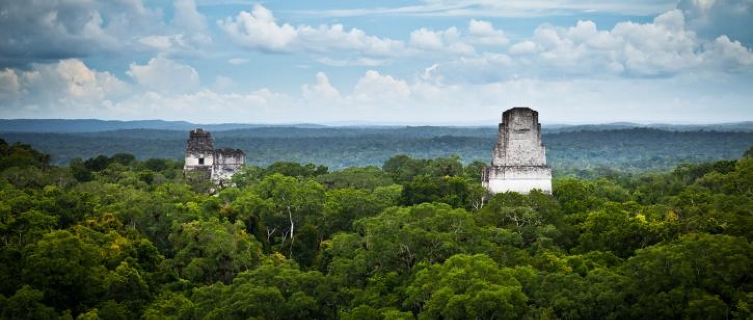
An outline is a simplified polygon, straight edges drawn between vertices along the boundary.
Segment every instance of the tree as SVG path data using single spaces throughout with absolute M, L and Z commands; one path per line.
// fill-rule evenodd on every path
M 55 312 L 54 308 L 46 306 L 43 302 L 44 292 L 34 289 L 27 285 L 22 286 L 14 295 L 6 299 L 4 296 L 0 295 L 0 316 L 4 319 L 57 319 L 58 317 Z
M 100 300 L 104 292 L 104 284 L 107 273 L 101 259 L 102 254 L 99 248 L 82 240 L 66 230 L 57 230 L 49 233 L 36 243 L 24 248 L 24 267 L 21 273 L 23 282 L 41 290 L 45 293 L 43 302 L 59 311 L 73 308 L 74 315 L 96 305 Z
M 749 275 L 753 273 L 753 246 L 744 238 L 700 233 L 682 235 L 678 240 L 663 244 L 657 245 L 638 251 L 635 256 L 629 259 L 621 269 L 622 273 L 632 279 L 631 285 L 627 289 L 630 305 L 630 318 L 663 318 L 696 317 L 702 313 L 708 318 L 727 318 L 735 309 L 738 301 L 745 301 L 749 288 L 753 283 Z
M 30 145 L 18 143 L 8 144 L 4 139 L 0 138 L 0 172 L 1 172 L 8 168 L 15 167 L 27 168 L 28 167 L 36 167 L 40 169 L 48 169 L 50 166 L 50 155 L 42 153 L 32 148 Z
M 84 162 L 85 167 L 91 171 L 98 172 L 103 170 L 112 162 L 110 158 L 104 155 L 99 155 L 96 157 L 90 158 L 85 161 Z
M 295 178 L 276 173 L 265 177 L 259 184 L 254 187 L 254 192 L 264 199 L 269 200 L 272 205 L 270 214 L 263 220 L 267 230 L 278 230 L 284 241 L 287 237 L 292 247 L 296 226 L 306 221 L 315 223 L 323 211 L 325 200 L 325 192 L 323 187 L 315 181 L 311 180 L 299 181 Z
M 326 200 L 323 214 L 320 220 L 317 224 L 322 228 L 322 232 L 325 237 L 329 237 L 339 231 L 352 231 L 351 226 L 352 222 L 358 219 L 375 215 L 388 206 L 378 201 L 374 193 L 366 190 L 349 188 L 330 190 L 326 192 Z
M 407 298 L 403 304 L 418 313 L 419 319 L 509 319 L 520 318 L 526 311 L 528 298 L 523 292 L 521 286 L 510 269 L 499 267 L 489 256 L 478 254 L 473 256 L 460 254 L 453 256 L 443 263 L 430 266 L 417 272 L 414 279 L 406 288 Z
M 373 190 L 378 187 L 390 186 L 394 183 L 389 175 L 376 166 L 371 166 L 367 167 L 356 167 L 346 168 L 340 171 L 332 172 L 319 176 L 315 179 L 324 186 L 327 190 L 334 189 L 351 188 Z
M 630 204 L 624 205 L 610 203 L 603 209 L 591 212 L 581 226 L 582 232 L 578 240 L 577 252 L 598 251 L 610 251 L 623 259 L 632 256 L 634 251 L 655 244 L 661 239 L 657 232 L 660 227 L 656 224 L 652 225 L 652 221 L 648 221 L 644 215 L 631 213 Z
M 335 310 L 329 299 L 335 294 L 333 288 L 327 285 L 324 276 L 315 271 L 302 272 L 295 265 L 288 260 L 284 260 L 274 256 L 265 260 L 258 268 L 240 273 L 228 286 L 220 283 L 207 287 L 200 288 L 194 291 L 191 298 L 196 310 L 195 317 L 206 319 L 241 319 L 254 318 L 277 319 L 297 319 L 330 318 L 334 317 Z
M 85 182 L 90 181 L 94 179 L 94 177 L 90 169 L 86 166 L 81 158 L 79 157 L 70 160 L 69 167 L 75 179 L 80 182 Z
M 261 245 L 244 231 L 242 225 L 222 222 L 217 218 L 211 218 L 205 221 L 192 221 L 181 224 L 179 229 L 169 237 L 176 250 L 175 257 L 169 261 L 176 273 L 181 277 L 196 283 L 210 284 L 219 281 L 230 283 L 237 273 L 251 268 L 259 263 L 261 252 Z
M 393 181 L 397 183 L 403 183 L 412 180 L 414 177 L 425 173 L 426 162 L 421 160 L 414 159 L 405 154 L 401 154 L 392 157 L 385 162 L 382 167 L 382 170 L 390 175 Z
M 311 163 L 304 165 L 298 163 L 292 162 L 275 162 L 266 168 L 265 175 L 269 175 L 277 173 L 287 176 L 292 177 L 313 177 L 322 175 L 328 173 L 328 168 L 325 166 L 317 166 Z

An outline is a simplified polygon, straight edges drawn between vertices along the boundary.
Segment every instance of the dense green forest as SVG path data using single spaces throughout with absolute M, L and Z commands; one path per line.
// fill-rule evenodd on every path
M 249 165 L 266 166 L 282 161 L 325 165 L 332 170 L 340 170 L 351 167 L 379 166 L 396 154 L 406 154 L 416 158 L 436 158 L 460 155 L 462 164 L 467 165 L 475 161 L 489 162 L 498 131 L 493 127 L 428 127 L 265 127 L 212 131 L 216 147 L 230 147 L 244 149 Z M 665 172 L 682 162 L 695 163 L 738 158 L 753 142 L 753 131 L 728 131 L 684 130 L 680 127 L 670 130 L 611 125 L 544 129 L 542 140 L 547 148 L 547 159 L 555 175 L 594 178 L 590 174 L 595 171 L 611 170 L 620 173 Z M 152 158 L 164 158 L 179 161 L 184 158 L 188 131 L 132 129 L 94 132 L 60 133 L 1 132 L 0 136 L 10 143 L 21 142 L 50 155 L 53 165 L 68 165 L 71 160 L 78 157 L 85 159 L 102 155 L 111 156 L 118 153 L 130 153 L 142 161 Z
M 553 195 L 508 193 L 489 196 L 479 184 L 480 162 L 464 163 L 459 156 L 420 158 L 403 154 L 393 155 L 378 166 L 355 166 L 333 171 L 322 165 L 278 161 L 266 166 L 250 166 L 234 177 L 236 186 L 209 193 L 210 183 L 185 181 L 178 160 L 154 158 L 142 159 L 127 153 L 73 159 L 65 166 L 52 165 L 50 156 L 27 145 L 0 141 L 0 316 L 4 319 L 575 319 L 752 319 L 753 305 L 753 147 L 731 160 L 679 164 L 668 171 L 635 174 L 595 171 L 590 179 L 560 177 L 554 180 Z

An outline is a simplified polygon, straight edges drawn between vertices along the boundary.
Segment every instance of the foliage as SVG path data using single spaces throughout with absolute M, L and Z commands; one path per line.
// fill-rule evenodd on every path
M 180 162 L 156 158 L 144 160 L 126 153 L 71 160 L 68 166 L 52 167 L 46 155 L 27 146 L 3 143 L 0 164 L 14 164 L 0 169 L 0 319 L 479 319 L 644 319 L 667 318 L 750 319 L 753 309 L 753 157 L 676 165 L 673 170 L 625 174 L 611 168 L 588 172 L 592 179 L 581 179 L 574 175 L 555 178 L 552 196 L 541 192 L 489 194 L 479 185 L 481 163 L 464 164 L 459 155 L 422 159 L 399 153 L 386 159 L 381 166 L 353 167 L 333 172 L 321 165 L 280 162 L 264 167 L 250 166 L 234 178 L 235 185 L 210 194 L 182 174 Z M 429 137 L 432 130 L 416 128 L 412 133 Z

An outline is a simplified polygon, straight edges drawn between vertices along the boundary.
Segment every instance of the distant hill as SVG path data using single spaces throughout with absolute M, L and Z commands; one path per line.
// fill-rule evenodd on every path
M 271 126 L 273 125 L 264 125 L 233 123 L 215 124 L 198 124 L 182 121 L 146 120 L 127 121 L 109 120 L 85 119 L 0 119 L 0 132 L 54 133 L 80 133 L 138 129 L 169 130 L 187 131 L 199 127 L 211 131 L 220 131 L 255 128 Z M 301 124 L 293 126 L 305 127 L 310 128 L 323 126 L 312 124 Z
M 588 131 L 622 130 L 636 128 L 642 128 L 659 129 L 667 131 L 702 131 L 739 132 L 753 132 L 753 121 L 728 123 L 710 124 L 642 124 L 627 122 L 621 122 L 602 124 L 570 125 L 555 124 L 553 125 L 542 125 L 542 131 L 552 133 L 565 132 Z
M 409 128 L 430 128 L 434 127 L 453 128 L 445 125 L 437 126 L 424 125 L 420 126 L 377 124 L 364 123 L 360 124 L 349 123 L 321 125 L 308 123 L 294 124 L 254 124 L 234 123 L 212 124 L 200 124 L 183 121 L 143 120 L 130 121 L 83 119 L 0 119 L 0 132 L 31 133 L 84 133 L 139 129 L 185 131 L 199 127 L 212 132 L 247 129 L 270 128 L 305 128 L 309 129 L 328 128 L 360 128 L 364 129 Z M 574 125 L 558 124 L 546 124 L 542 125 L 544 132 L 554 133 L 563 132 L 615 130 L 638 128 L 652 128 L 670 131 L 719 131 L 728 132 L 732 131 L 753 132 L 753 121 L 746 122 L 692 125 L 664 124 L 642 124 L 626 122 L 621 122 L 601 124 Z M 485 126 L 456 126 L 460 128 L 492 128 L 497 126 L 496 122 Z
M 266 126 L 228 130 L 211 130 L 216 147 L 238 148 L 245 151 L 247 164 L 265 166 L 278 161 L 321 164 L 335 170 L 356 166 L 382 165 L 389 158 L 397 154 L 407 154 L 421 159 L 459 155 L 464 163 L 476 161 L 488 163 L 497 135 L 497 127 L 471 127 L 408 126 L 398 127 L 320 127 Z M 589 170 L 609 169 L 627 173 L 669 170 L 681 162 L 700 162 L 738 158 L 753 145 L 753 131 L 720 131 L 718 127 L 704 126 L 704 130 L 665 130 L 643 126 L 627 128 L 623 124 L 593 126 L 569 126 L 544 131 L 542 136 L 547 152 L 547 163 L 553 168 L 555 175 L 568 175 L 589 176 Z M 181 161 L 185 155 L 187 129 L 195 127 L 190 123 L 186 130 L 148 129 L 131 129 L 85 132 L 4 132 L 0 128 L 0 137 L 10 143 L 19 142 L 29 144 L 36 149 L 51 155 L 52 164 L 65 165 L 78 156 L 85 159 L 102 155 L 111 156 L 117 153 L 129 153 L 141 160 L 152 158 L 165 158 Z

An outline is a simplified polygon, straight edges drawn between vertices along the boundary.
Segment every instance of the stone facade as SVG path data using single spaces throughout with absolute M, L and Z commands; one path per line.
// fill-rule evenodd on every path
M 498 139 L 493 151 L 491 165 L 483 169 L 483 185 L 492 193 L 501 193 L 511 191 L 527 194 L 534 189 L 539 189 L 546 193 L 551 193 L 551 169 L 546 165 L 545 148 L 541 140 L 541 126 L 538 120 L 538 112 L 526 107 L 517 107 L 505 111 L 502 116 L 502 123 L 499 124 Z
M 237 172 L 245 165 L 245 154 L 242 150 L 229 148 L 214 149 L 211 134 L 198 127 L 197 129 L 191 130 L 187 144 L 184 168 L 184 173 L 198 173 L 199 176 L 211 179 L 216 183 L 221 185 L 227 182 Z

